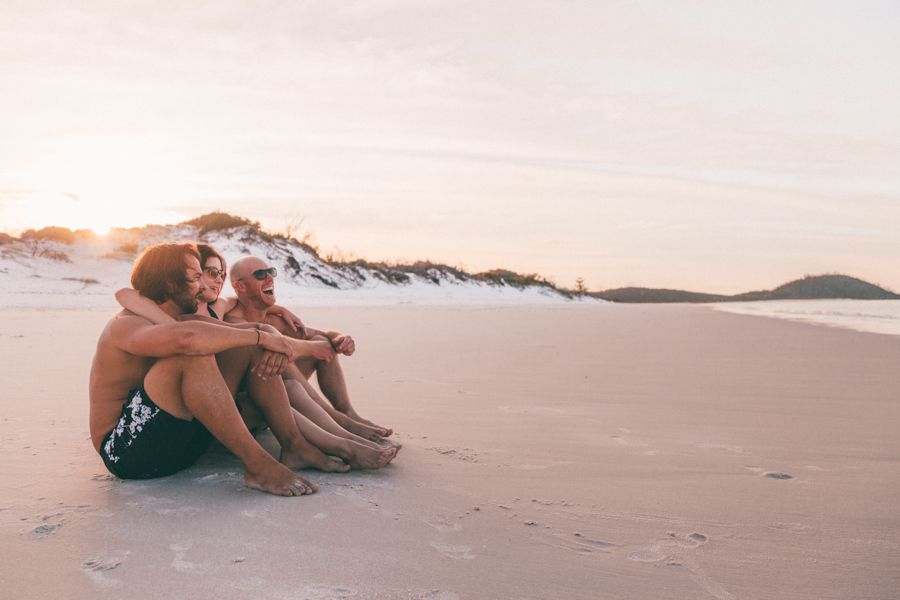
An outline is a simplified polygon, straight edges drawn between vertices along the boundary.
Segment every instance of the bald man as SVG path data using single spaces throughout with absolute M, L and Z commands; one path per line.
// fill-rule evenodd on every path
M 351 356 L 355 351 L 355 343 L 352 337 L 333 330 L 324 331 L 305 326 L 294 331 L 280 318 L 268 314 L 268 310 L 276 303 L 274 281 L 278 271 L 261 258 L 246 255 L 234 263 L 231 270 L 231 282 L 238 299 L 238 305 L 225 317 L 228 322 L 268 323 L 284 334 L 298 339 L 327 341 L 338 355 Z M 286 382 L 294 378 L 309 397 L 319 404 L 336 423 L 349 432 L 377 443 L 384 443 L 384 439 L 393 433 L 391 429 L 377 425 L 359 415 L 351 403 L 342 367 L 337 356 L 332 360 L 324 361 L 311 356 L 304 356 L 297 359 L 290 369 L 284 371 Z M 320 388 L 327 400 L 323 399 L 309 382 L 312 373 L 316 373 Z

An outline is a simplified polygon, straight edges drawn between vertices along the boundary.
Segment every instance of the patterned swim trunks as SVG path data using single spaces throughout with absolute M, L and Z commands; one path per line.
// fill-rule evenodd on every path
M 212 442 L 213 437 L 203 425 L 195 419 L 189 421 L 177 418 L 159 408 L 150 398 L 142 386 L 131 391 L 123 407 L 121 417 L 113 429 L 101 442 L 100 453 L 106 466 L 111 473 L 122 479 L 142 479 L 166 476 L 187 468 L 194 463 Z

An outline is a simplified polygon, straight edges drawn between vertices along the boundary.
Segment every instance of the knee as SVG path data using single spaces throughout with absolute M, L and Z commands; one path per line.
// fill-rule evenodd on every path
M 220 364 L 229 362 L 230 361 L 245 361 L 251 358 L 257 357 L 262 353 L 263 349 L 257 346 L 246 346 L 242 347 L 238 347 L 223 351 L 215 355 L 216 359 Z
M 168 372 L 175 371 L 185 371 L 183 370 L 198 368 L 210 365 L 215 365 L 215 357 L 211 355 L 176 355 L 159 359 L 153 365 L 150 371 L 164 371 Z

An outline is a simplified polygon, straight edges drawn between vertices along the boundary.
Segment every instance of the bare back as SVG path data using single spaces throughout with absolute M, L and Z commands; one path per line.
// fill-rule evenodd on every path
M 100 336 L 92 364 L 89 383 L 90 413 L 90 432 L 93 445 L 98 450 L 103 439 L 116 425 L 129 391 L 142 383 L 145 376 L 155 362 L 156 358 L 134 355 L 123 350 L 115 343 L 111 329 L 118 319 L 139 319 L 149 324 L 150 321 L 126 311 L 120 311 L 109 321 Z

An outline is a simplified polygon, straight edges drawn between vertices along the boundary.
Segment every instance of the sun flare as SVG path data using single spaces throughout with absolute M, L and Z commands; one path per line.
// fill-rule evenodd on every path
M 89 229 L 103 236 L 113 227 L 129 227 L 155 223 L 173 222 L 182 217 L 169 207 L 177 205 L 186 196 L 173 170 L 145 157 L 128 152 L 98 147 L 47 167 L 35 179 L 40 191 L 28 202 L 27 219 L 30 227 L 61 226 L 74 230 Z

